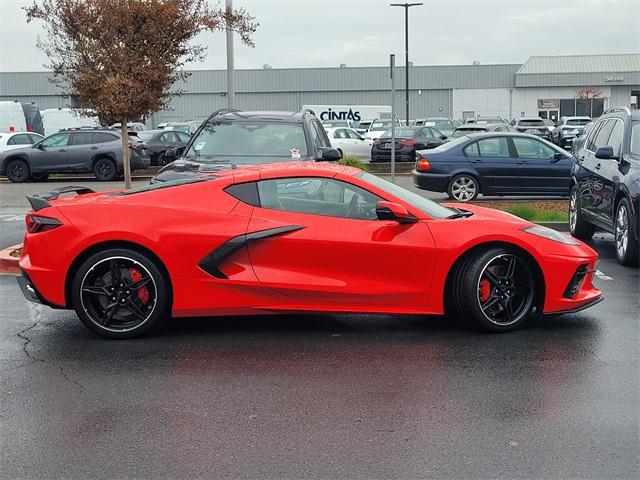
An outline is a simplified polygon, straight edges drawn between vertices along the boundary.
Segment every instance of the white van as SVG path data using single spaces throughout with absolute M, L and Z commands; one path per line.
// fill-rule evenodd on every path
M 46 109 L 41 111 L 42 120 L 44 128 L 44 135 L 47 136 L 57 132 L 62 129 L 67 128 L 90 127 L 99 127 L 100 125 L 98 117 L 94 116 L 81 116 L 78 111 L 70 108 L 59 108 L 55 109 Z
M 15 101 L 0 101 L 0 132 L 8 133 L 13 132 L 26 132 L 27 130 L 26 122 L 24 113 L 21 102 Z

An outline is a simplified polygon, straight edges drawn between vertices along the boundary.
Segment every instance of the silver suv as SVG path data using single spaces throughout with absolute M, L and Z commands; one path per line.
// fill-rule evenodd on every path
M 567 148 L 571 149 L 573 140 L 584 127 L 586 125 L 592 121 L 590 117 L 584 116 L 569 116 L 565 117 L 561 117 L 560 121 L 556 129 L 560 132 L 558 144 L 561 148 Z
M 98 180 L 109 181 L 116 179 L 123 173 L 122 154 L 122 141 L 119 131 L 107 128 L 80 128 L 63 130 L 48 136 L 34 144 L 0 153 L 0 175 L 5 175 L 13 182 L 18 183 L 30 180 L 37 181 L 46 180 L 50 173 L 81 173 L 92 172 Z M 146 145 L 133 134 L 129 139 L 131 170 L 146 168 L 151 163 Z

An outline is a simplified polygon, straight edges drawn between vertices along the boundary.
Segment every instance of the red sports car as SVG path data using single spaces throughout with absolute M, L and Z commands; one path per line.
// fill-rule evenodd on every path
M 170 182 L 126 191 L 95 193 L 83 187 L 66 187 L 28 198 L 33 208 L 27 215 L 20 285 L 27 298 L 56 308 L 73 308 L 88 329 L 110 338 L 134 337 L 147 331 L 164 318 L 175 317 L 319 311 L 442 314 L 449 310 L 489 331 L 500 332 L 518 328 L 527 318 L 581 310 L 601 300 L 601 292 L 591 284 L 598 255 L 590 247 L 568 236 L 502 212 L 472 205 L 438 204 L 380 178 L 354 168 L 323 163 L 289 163 L 257 166 L 218 172 L 210 176 Z

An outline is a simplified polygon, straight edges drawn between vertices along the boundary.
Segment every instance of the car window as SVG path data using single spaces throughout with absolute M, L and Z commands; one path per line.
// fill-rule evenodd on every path
M 30 145 L 32 142 L 29 135 L 27 134 L 18 134 L 13 137 L 14 140 L 15 138 L 15 144 L 18 145 Z
M 595 139 L 601 127 L 607 122 L 598 122 L 594 124 L 586 139 L 585 138 L 584 148 L 590 151 L 595 151 Z
M 620 156 L 623 138 L 624 132 L 624 125 L 622 121 L 618 120 L 612 120 L 613 128 L 609 137 L 607 144 L 612 147 L 614 155 L 619 157 Z
M 636 155 L 640 155 L 640 121 L 634 121 L 632 127 L 631 134 L 630 149 L 630 153 Z
M 590 122 L 590 120 L 588 119 L 569 119 L 566 121 L 566 125 L 571 126 L 583 126 Z
M 94 136 L 93 141 L 95 143 L 106 143 L 115 141 L 120 139 L 115 135 L 113 135 L 108 133 L 100 132 L 94 132 Z
M 608 141 L 612 130 L 615 125 L 614 124 L 615 120 L 608 120 L 604 122 L 604 123 L 597 133 L 595 137 L 594 144 L 594 151 L 603 146 L 608 145 Z
M 31 144 L 35 143 L 41 140 L 43 137 L 39 135 L 33 134 L 28 134 L 30 141 Z
M 466 147 L 465 147 L 463 151 L 466 156 L 480 156 L 480 154 L 478 148 L 478 142 L 473 142 L 475 143 L 472 143 Z
M 173 137 L 173 133 L 172 131 L 168 131 L 160 135 L 159 140 L 160 142 L 165 143 L 171 142 Z
M 285 158 L 294 159 L 307 159 L 307 149 L 304 131 L 301 123 L 287 123 L 250 120 L 233 122 L 229 121 L 208 123 L 206 127 L 201 129 L 192 142 L 190 147 L 184 156 L 201 162 L 216 161 L 215 157 L 219 156 L 232 157 L 242 157 L 243 163 L 248 164 L 252 163 L 259 164 L 271 161 L 280 161 Z
M 527 120 L 520 120 L 519 122 L 519 126 L 523 127 L 534 126 L 544 126 L 544 123 L 542 119 L 529 119 Z
M 59 134 L 55 134 L 45 139 L 42 143 L 43 146 L 48 147 L 55 147 L 64 146 L 68 145 L 70 135 L 66 133 L 61 133 Z
M 318 147 L 329 147 L 331 146 L 325 131 L 321 124 L 317 121 L 312 121 L 311 123 L 313 128 L 315 129 L 317 134 L 316 141 Z
M 93 132 L 76 132 L 72 134 L 71 145 L 77 146 L 82 145 L 92 144 L 94 135 Z
M 555 155 L 556 151 L 550 147 L 537 140 L 527 138 L 513 137 L 512 139 L 519 157 L 523 158 L 538 159 L 553 159 Z
M 478 148 L 481 156 L 486 157 L 499 157 L 506 158 L 510 157 L 509 147 L 507 141 L 505 137 L 494 137 L 490 138 L 485 138 L 478 141 Z
M 342 129 L 338 129 L 334 131 L 334 133 L 333 137 L 339 139 L 343 139 L 347 138 L 346 132 Z
M 175 134 L 176 136 L 177 134 L 178 140 L 179 142 L 186 143 L 191 139 L 191 135 L 188 134 L 180 131 L 176 131 Z
M 328 178 L 310 177 L 294 177 L 265 180 L 258 182 L 258 192 L 262 208 L 299 213 L 363 220 L 377 220 L 376 203 L 383 199 L 376 195 L 352 184 Z
M 348 137 L 352 139 L 361 140 L 362 138 L 358 133 L 353 130 L 347 129 L 344 131 L 347 133 Z

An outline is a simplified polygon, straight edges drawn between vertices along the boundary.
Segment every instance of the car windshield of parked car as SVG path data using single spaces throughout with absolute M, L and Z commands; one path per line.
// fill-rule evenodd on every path
M 486 128 L 481 127 L 478 127 L 474 128 L 467 128 L 455 130 L 450 137 L 451 138 L 459 138 L 468 134 L 469 133 L 471 133 L 486 132 Z
M 531 120 L 520 120 L 519 125 L 523 127 L 534 126 L 544 126 L 544 123 L 542 119 L 537 119 L 539 120 L 533 119 L 529 119 Z
M 379 130 L 385 131 L 389 129 L 390 129 L 392 123 L 389 119 L 389 121 L 375 121 L 371 126 L 370 130 L 381 131 Z
M 395 130 L 395 137 L 412 138 L 416 136 L 417 134 L 416 130 L 409 128 L 403 128 L 397 127 Z M 389 139 L 392 135 L 391 130 L 388 130 L 383 133 L 381 137 L 389 137 Z
M 408 203 L 414 207 L 420 210 L 432 218 L 446 218 L 457 212 L 452 209 L 445 207 L 422 196 L 372 174 L 363 172 L 359 175 L 364 180 L 378 188 Z
M 424 126 L 428 126 L 433 127 L 441 131 L 444 130 L 453 130 L 454 128 L 453 124 L 448 120 L 429 120 L 424 123 Z
M 566 121 L 566 125 L 573 126 L 583 126 L 590 122 L 590 120 L 588 119 L 569 119 Z
M 322 123 L 323 127 L 326 128 L 349 127 L 349 123 L 347 121 L 343 120 L 338 120 L 340 121 L 326 121 Z
M 277 123 L 262 121 L 241 121 L 237 122 L 212 122 L 200 131 L 185 154 L 185 158 L 196 161 L 215 161 L 215 157 L 243 157 L 243 162 L 258 164 L 268 162 L 270 156 L 274 162 L 284 158 L 295 159 L 306 159 L 308 155 L 304 131 L 302 124 Z
M 187 133 L 189 132 L 190 126 L 191 125 L 184 123 L 186 124 L 175 124 L 166 126 L 165 129 L 170 131 L 173 130 L 181 131 Z
M 635 156 L 640 156 L 640 121 L 634 121 L 632 125 L 631 136 L 630 149 L 630 153 Z
M 143 132 L 138 132 L 137 135 L 138 138 L 143 141 L 149 141 L 152 139 L 156 132 L 146 131 L 141 131 Z

